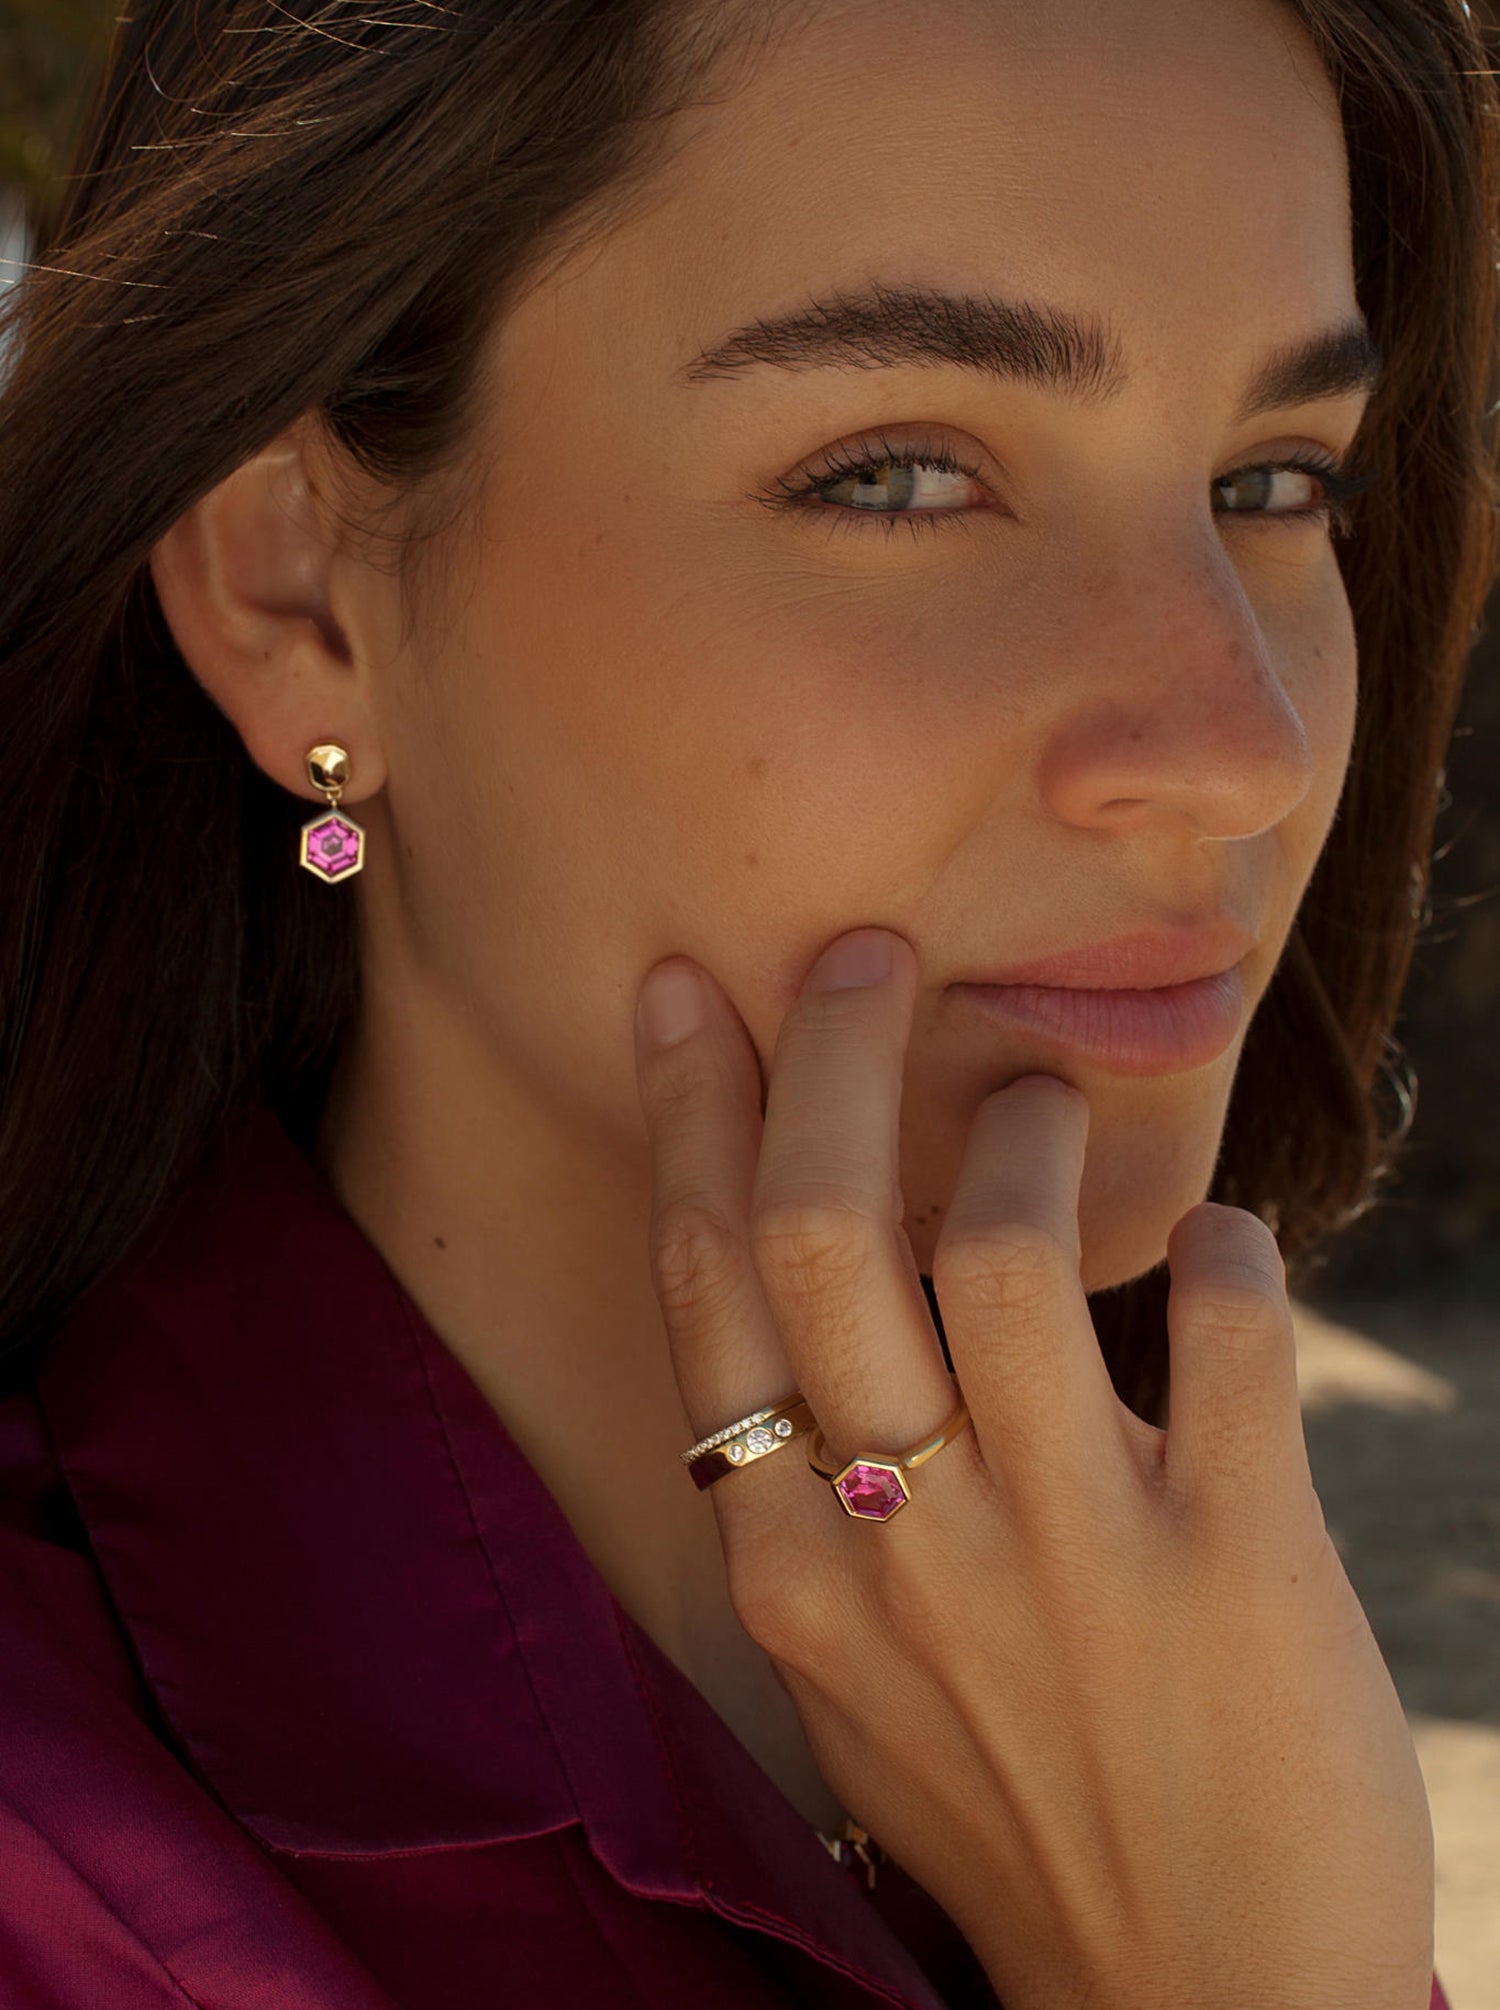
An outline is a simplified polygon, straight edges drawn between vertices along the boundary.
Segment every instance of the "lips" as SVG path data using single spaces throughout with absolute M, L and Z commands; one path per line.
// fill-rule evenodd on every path
M 955 981 L 963 985 L 1060 987 L 1085 990 L 1158 990 L 1187 984 L 1228 971 L 1248 954 L 1258 939 L 1224 918 L 1214 919 L 1185 927 L 1147 930 L 1052 953 Z
M 1193 926 L 1149 930 L 1053 953 L 953 984 L 953 994 L 993 1023 L 1051 1049 L 1069 1050 L 1110 1073 L 1140 1076 L 1170 1074 L 1204 1066 L 1223 1055 L 1242 1028 L 1245 1016 L 1240 964 L 1257 941 L 1226 919 L 1218 918 Z
M 1116 1075 L 1145 1076 L 1178 1073 L 1216 1061 L 1231 1045 L 1244 1021 L 1244 1001 L 1238 968 L 1190 983 L 1157 989 L 958 985 L 953 997 L 973 1007 L 987 1019 L 1046 1048 L 1067 1050 Z

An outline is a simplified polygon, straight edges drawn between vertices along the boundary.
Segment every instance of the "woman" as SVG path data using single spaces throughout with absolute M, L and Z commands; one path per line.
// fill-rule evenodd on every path
M 21 2006 L 658 2005 L 1263 2005 L 1413 2010 L 1434 2002 L 1432 1828 L 1402 1707 L 1323 1525 L 1302 1438 L 1284 1265 L 1368 1205 L 1402 1132 L 1389 1039 L 1421 910 L 1444 747 L 1493 561 L 1494 83 L 1460 0 L 934 0 L 934 4 L 289 5 L 156 3 L 122 17 L 59 217 L 16 293 L 0 487 L 6 852 L 4 2002 Z

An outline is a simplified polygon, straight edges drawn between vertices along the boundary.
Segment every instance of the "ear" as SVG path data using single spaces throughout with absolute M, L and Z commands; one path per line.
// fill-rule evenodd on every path
M 392 593 L 390 576 L 363 564 L 347 549 L 339 517 L 331 502 L 330 464 L 312 420 L 302 418 L 188 509 L 152 548 L 149 564 L 163 613 L 182 655 L 202 686 L 239 732 L 252 759 L 268 776 L 296 795 L 317 800 L 305 768 L 305 753 L 318 743 L 335 742 L 348 751 L 350 778 L 344 799 L 353 805 L 381 789 L 387 776 L 370 665 L 360 637 L 390 631 L 380 602 Z

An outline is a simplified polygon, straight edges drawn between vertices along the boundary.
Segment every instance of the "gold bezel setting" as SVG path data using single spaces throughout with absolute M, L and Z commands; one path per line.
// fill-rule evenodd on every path
M 363 869 L 365 831 L 340 809 L 330 807 L 301 827 L 299 857 L 300 865 L 326 883 L 347 879 Z M 331 849 L 329 840 L 336 831 L 338 835 L 335 846 Z
M 852 1518 L 888 1521 L 910 1501 L 911 1494 L 900 1466 L 892 1462 L 868 1458 L 854 1458 L 834 1475 L 831 1484 L 844 1509 Z M 885 1476 L 877 1492 L 889 1503 L 879 1510 L 854 1505 L 845 1489 L 848 1482 L 851 1492 L 857 1485 L 867 1498 L 876 1498 L 875 1490 L 866 1491 L 867 1483 L 876 1474 Z M 898 1498 L 892 1500 L 889 1481 L 893 1483 Z

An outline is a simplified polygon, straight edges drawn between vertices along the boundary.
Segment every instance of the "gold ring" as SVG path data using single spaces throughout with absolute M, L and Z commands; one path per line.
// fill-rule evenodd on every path
M 728 1473 L 742 1469 L 816 1428 L 816 1420 L 802 1392 L 796 1391 L 705 1438 L 680 1455 L 699 1490 L 703 1490 Z
M 923 1464 L 964 1430 L 971 1419 L 966 1403 L 962 1400 L 934 1433 L 900 1454 L 861 1454 L 840 1465 L 830 1459 L 823 1432 L 817 1429 L 807 1448 L 808 1464 L 815 1473 L 827 1480 L 847 1513 L 854 1518 L 887 1521 L 910 1501 L 910 1490 L 904 1474 Z

